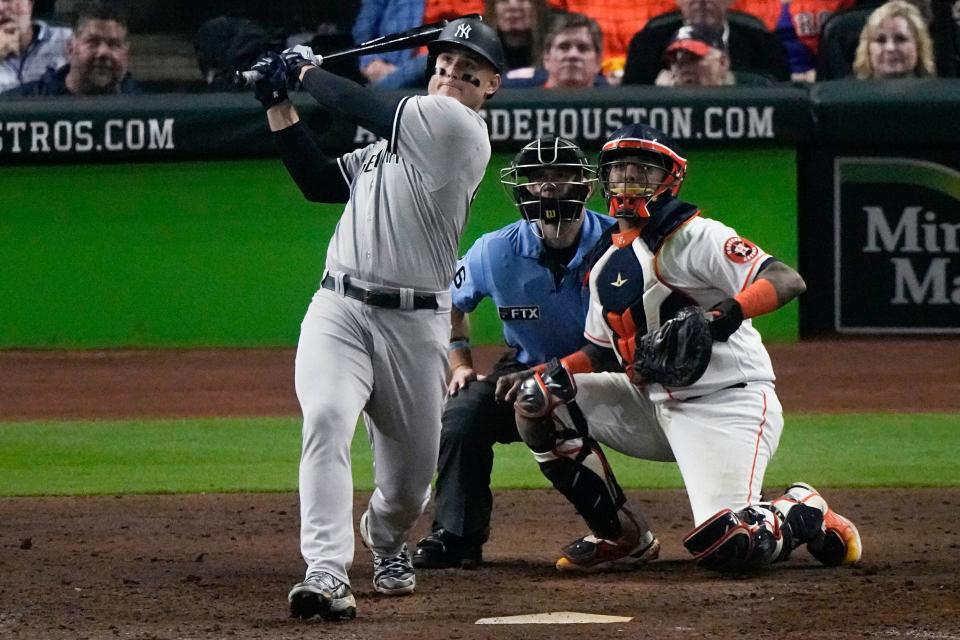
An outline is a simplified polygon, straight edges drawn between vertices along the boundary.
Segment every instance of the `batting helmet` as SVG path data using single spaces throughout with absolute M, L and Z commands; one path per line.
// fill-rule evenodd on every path
M 666 134 L 646 124 L 634 123 L 620 128 L 612 134 L 601 150 L 598 161 L 598 175 L 603 195 L 608 200 L 610 216 L 626 218 L 647 218 L 651 215 L 646 205 L 666 194 L 674 197 L 678 194 L 685 176 L 687 161 L 680 154 L 679 148 Z
M 460 18 L 450 21 L 442 30 L 438 38 L 427 45 L 429 53 L 428 73 L 432 73 L 434 68 L 437 55 L 451 46 L 459 46 L 476 53 L 489 63 L 498 73 L 503 74 L 507 68 L 506 59 L 502 44 L 495 29 L 483 22 L 481 18 L 477 16 Z
M 530 142 L 518 152 L 508 167 L 501 170 L 501 182 L 508 191 L 526 221 L 533 223 L 557 224 L 580 219 L 584 205 L 590 194 L 596 174 L 583 151 L 573 142 L 564 138 L 545 137 Z

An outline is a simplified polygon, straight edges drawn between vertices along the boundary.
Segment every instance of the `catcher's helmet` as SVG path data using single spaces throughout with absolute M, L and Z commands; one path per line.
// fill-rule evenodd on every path
M 429 53 L 428 68 L 428 74 L 432 74 L 434 69 L 437 55 L 451 46 L 459 46 L 476 53 L 489 63 L 499 74 L 505 73 L 507 67 L 505 54 L 496 30 L 485 23 L 478 16 L 460 18 L 450 21 L 442 30 L 438 38 L 427 45 Z
M 526 221 L 533 223 L 557 224 L 559 234 L 559 225 L 566 221 L 574 221 L 581 217 L 584 205 L 590 194 L 595 177 L 595 171 L 590 165 L 584 152 L 572 141 L 558 137 L 544 137 L 530 142 L 519 151 L 509 165 L 501 170 L 501 182 L 508 191 Z
M 649 218 L 650 213 L 646 205 L 666 194 L 677 196 L 685 176 L 687 161 L 680 154 L 679 148 L 666 134 L 646 124 L 636 123 L 622 127 L 614 132 L 603 146 L 598 159 L 598 175 L 603 195 L 608 200 L 610 216 L 626 218 Z M 649 175 L 653 169 L 663 171 L 663 176 L 654 178 Z

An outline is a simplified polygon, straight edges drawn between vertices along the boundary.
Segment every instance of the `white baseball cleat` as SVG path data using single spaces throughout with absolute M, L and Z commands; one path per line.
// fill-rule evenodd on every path
M 393 596 L 407 595 L 415 591 L 416 581 L 415 573 L 407 546 L 404 542 L 399 553 L 392 555 L 382 555 L 373 550 L 372 540 L 369 533 L 368 522 L 368 512 L 364 512 L 360 520 L 360 532 L 363 543 L 373 553 L 373 565 L 374 569 L 373 584 L 376 591 L 383 594 Z
M 288 595 L 291 617 L 306 619 L 318 617 L 328 620 L 344 620 L 356 618 L 356 603 L 350 586 L 328 573 L 320 571 L 312 573 L 302 582 L 294 586 Z

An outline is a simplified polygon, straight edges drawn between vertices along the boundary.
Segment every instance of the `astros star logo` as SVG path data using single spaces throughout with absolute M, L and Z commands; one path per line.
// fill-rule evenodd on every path
M 630 279 L 623 279 L 621 274 L 622 273 L 618 272 L 617 279 L 609 284 L 615 287 L 620 287 L 627 283 Z
M 733 262 L 740 264 L 744 264 L 757 257 L 760 253 L 758 247 L 750 241 L 744 238 L 735 236 L 728 239 L 724 245 L 724 251 L 727 258 Z

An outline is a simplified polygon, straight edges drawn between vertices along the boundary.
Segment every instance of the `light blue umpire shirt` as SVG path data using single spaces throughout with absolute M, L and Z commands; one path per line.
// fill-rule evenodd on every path
M 553 272 L 540 261 L 545 248 L 541 239 L 535 234 L 533 224 L 522 220 L 480 237 L 458 263 L 451 289 L 452 304 L 465 313 L 473 312 L 484 298 L 490 297 L 496 306 L 503 325 L 503 335 L 508 347 L 517 348 L 517 361 L 530 366 L 572 353 L 586 343 L 582 332 L 590 298 L 585 277 L 589 266 L 585 260 L 606 229 L 615 224 L 614 218 L 585 209 L 577 251 L 566 267 L 558 287 Z

